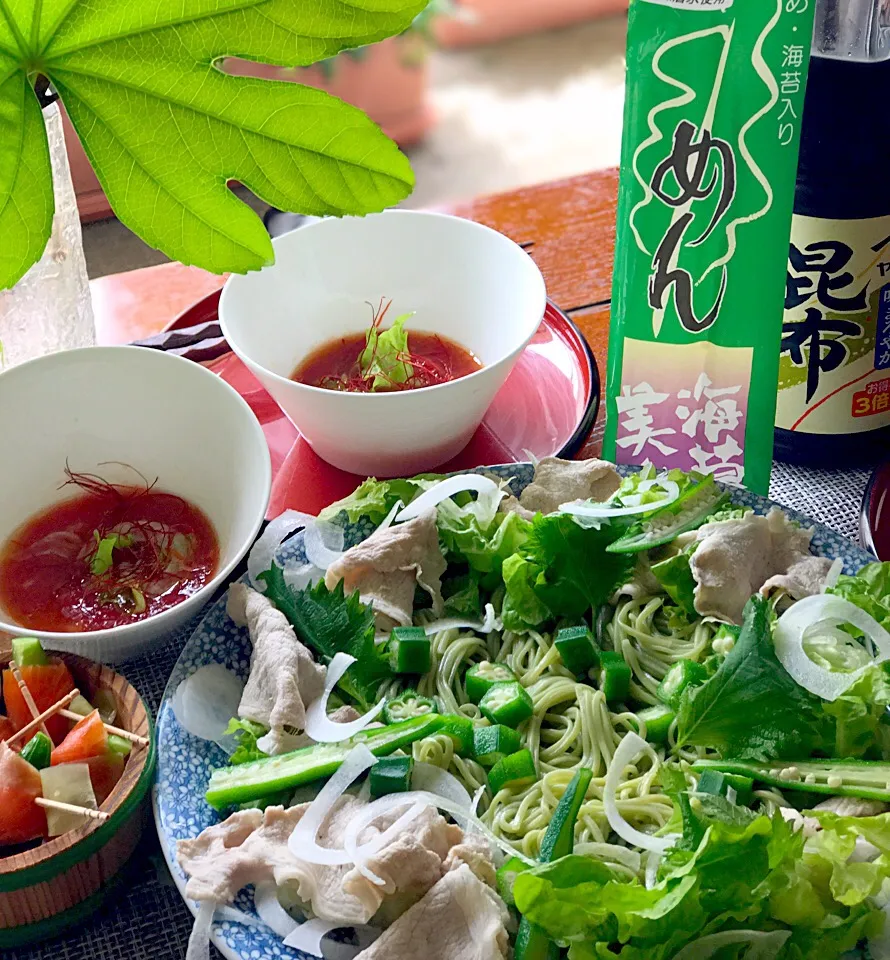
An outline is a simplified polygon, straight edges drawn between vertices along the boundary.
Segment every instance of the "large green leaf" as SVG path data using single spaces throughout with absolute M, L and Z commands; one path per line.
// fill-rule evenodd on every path
M 26 77 L 0 51 L 0 288 L 5 285 L 2 278 L 18 279 L 41 256 L 51 232 L 54 205 L 48 146 L 41 110 Z
M 45 142 L 33 125 L 41 116 L 31 86 L 40 74 L 49 78 L 60 95 L 117 216 L 144 239 L 176 259 L 217 272 L 256 270 L 272 260 L 272 246 L 258 218 L 226 186 L 237 179 L 276 207 L 316 215 L 367 214 L 403 200 L 414 184 L 408 160 L 361 111 L 311 87 L 224 75 L 219 64 L 226 56 L 285 66 L 301 66 L 405 30 L 428 0 L 100 0 L 0 0 L 0 111 L 4 135 L 0 143 L 0 216 L 10 208 L 21 222 L 17 233 L 0 232 L 0 288 L 14 283 L 40 254 L 49 233 L 37 211 L 37 197 L 46 200 L 50 190 Z

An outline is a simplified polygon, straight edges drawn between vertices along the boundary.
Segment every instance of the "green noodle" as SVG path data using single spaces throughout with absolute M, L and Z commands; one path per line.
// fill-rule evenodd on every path
M 617 746 L 628 731 L 646 732 L 642 721 L 631 711 L 613 710 L 590 677 L 581 682 L 564 667 L 550 635 L 531 630 L 520 634 L 508 631 L 479 635 L 470 630 L 448 629 L 431 637 L 431 670 L 418 681 L 418 693 L 438 699 L 441 711 L 461 714 L 484 726 L 487 722 L 465 693 L 464 676 L 471 665 L 486 660 L 507 664 L 532 696 L 534 714 L 520 729 L 522 742 L 534 755 L 540 778 L 530 786 L 504 788 L 494 797 L 487 790 L 481 805 L 483 820 L 495 834 L 526 855 L 536 857 L 545 830 L 576 768 L 583 765 L 593 770 L 593 778 L 576 824 L 576 850 L 606 861 L 625 875 L 638 875 L 643 868 L 638 852 L 612 842 L 602 798 L 607 771 Z M 602 645 L 620 652 L 632 670 L 631 697 L 644 705 L 657 703 L 656 688 L 672 664 L 683 658 L 699 661 L 712 654 L 711 644 L 719 625 L 708 620 L 689 621 L 665 595 L 648 591 L 635 581 L 617 598 L 612 619 L 603 630 Z M 673 815 L 673 801 L 660 789 L 659 772 L 667 758 L 678 763 L 692 785 L 695 781 L 688 765 L 704 753 L 696 750 L 676 751 L 676 723 L 670 732 L 667 749 L 651 749 L 625 771 L 616 802 L 623 817 L 639 829 L 651 832 L 664 828 Z M 472 794 L 487 784 L 487 771 L 475 761 L 456 756 L 451 739 L 438 735 L 413 745 L 414 758 L 452 772 Z M 762 796 L 764 804 L 777 803 L 777 795 Z M 432 614 L 425 612 L 417 617 L 421 624 Z M 402 684 L 394 684 L 388 692 L 395 692 Z

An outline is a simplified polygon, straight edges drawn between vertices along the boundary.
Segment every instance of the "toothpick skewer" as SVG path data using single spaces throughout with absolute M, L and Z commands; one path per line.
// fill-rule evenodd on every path
M 64 802 L 41 797 L 37 797 L 34 801 L 39 806 L 53 809 L 82 816 L 87 819 L 91 819 L 103 822 L 107 820 L 111 816 L 107 812 L 86 807 L 82 807 Z
M 135 744 L 144 747 L 149 745 L 149 739 L 121 728 L 104 723 L 105 730 L 110 734 L 114 734 Z M 83 719 L 82 715 L 76 713 L 67 709 L 62 709 L 58 711 L 62 717 L 76 721 Z
M 40 717 L 40 712 L 26 683 L 23 678 L 18 664 L 14 660 L 9 662 L 9 668 L 12 672 L 27 707 L 35 720 Z M 50 736 L 43 720 L 38 720 L 38 727 L 45 735 Z
M 5 741 L 9 744 L 38 728 L 45 734 L 49 736 L 44 720 L 55 714 L 77 722 L 83 719 L 82 715 L 68 709 L 68 705 L 79 695 L 79 690 L 74 689 L 59 701 L 41 713 L 21 674 L 19 665 L 12 660 L 9 665 L 24 700 L 33 718 L 31 722 Z M 103 723 L 107 733 L 116 735 L 141 747 L 147 747 L 150 742 L 148 738 L 109 724 Z
M 37 716 L 30 722 L 5 740 L 8 745 L 20 739 L 28 737 L 38 728 L 45 729 L 44 724 L 45 720 L 57 713 L 66 714 L 71 712 L 63 709 L 79 695 L 79 691 L 75 688 Z

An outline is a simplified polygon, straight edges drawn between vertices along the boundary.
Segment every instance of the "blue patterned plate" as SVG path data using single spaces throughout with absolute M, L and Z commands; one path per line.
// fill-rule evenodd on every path
M 246 680 L 251 649 L 246 629 L 235 626 L 225 613 L 225 598 L 211 608 L 185 646 L 171 676 L 159 710 L 157 725 L 157 777 L 153 795 L 154 816 L 164 855 L 181 894 L 187 879 L 174 858 L 177 840 L 195 837 L 206 827 L 219 821 L 219 815 L 204 801 L 204 789 L 213 768 L 225 764 L 227 757 L 217 745 L 192 737 L 179 726 L 170 703 L 178 684 L 201 666 L 218 662 Z M 263 925 L 251 926 L 225 920 L 213 924 L 213 941 L 228 960 L 309 960 L 304 953 L 284 947 L 279 937 Z M 814 553 L 833 559 L 842 558 L 846 573 L 855 573 L 861 566 L 875 559 L 856 545 L 823 525 L 814 524 L 798 512 L 782 507 L 787 516 L 815 529 L 812 543 Z M 484 471 L 511 481 L 517 495 L 531 480 L 534 472 L 530 464 L 511 464 L 489 468 Z M 732 501 L 763 514 L 775 503 L 747 491 L 733 490 Z M 234 906 L 256 918 L 251 888 L 240 892 Z M 347 544 L 358 542 L 371 532 L 368 523 L 348 526 Z M 286 551 L 303 558 L 301 538 L 299 534 L 288 542 Z M 196 903 L 186 900 L 191 911 L 197 912 Z

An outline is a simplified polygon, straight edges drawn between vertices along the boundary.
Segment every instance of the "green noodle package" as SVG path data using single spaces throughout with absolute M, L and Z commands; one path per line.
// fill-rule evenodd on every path
M 628 70 L 609 360 L 606 455 L 617 462 L 697 470 L 766 494 L 771 469 L 781 327 L 800 128 L 816 0 L 630 0 L 627 66 Z

